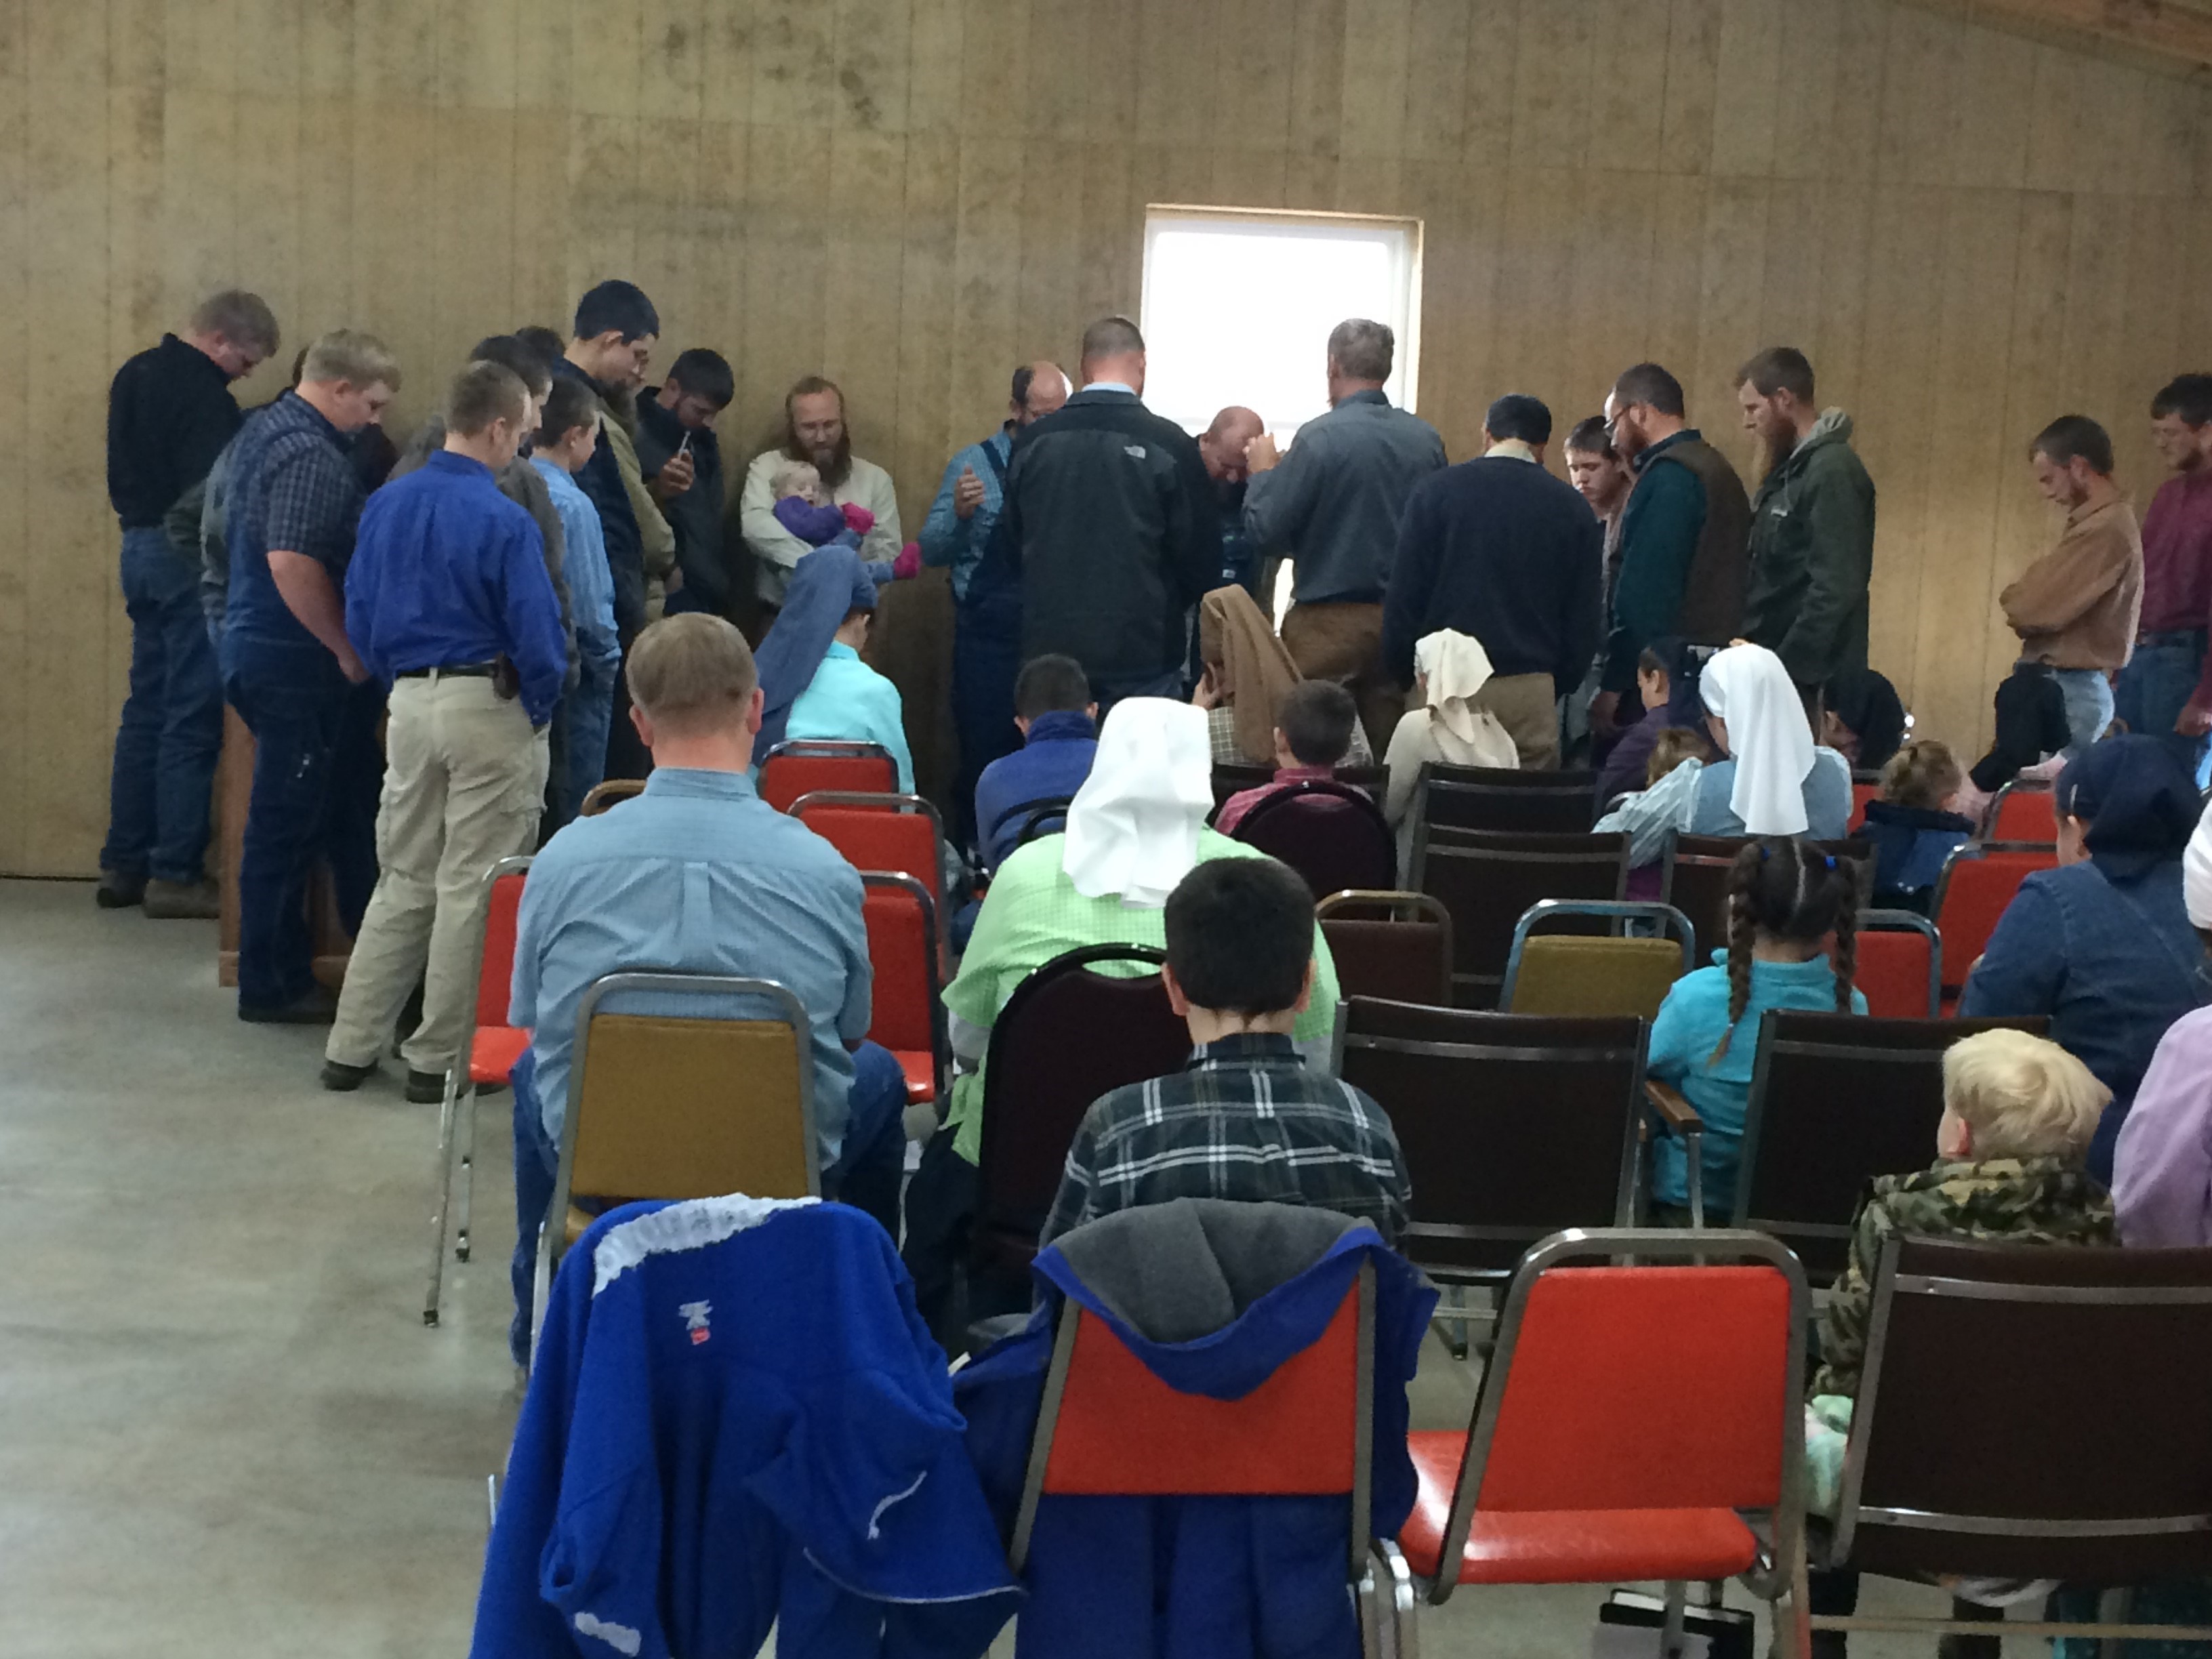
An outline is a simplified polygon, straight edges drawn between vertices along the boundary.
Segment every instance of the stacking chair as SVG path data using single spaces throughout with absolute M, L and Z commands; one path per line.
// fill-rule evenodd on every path
M 700 1198 L 740 1192 L 757 1198 L 802 1198 L 819 1194 L 810 1018 L 797 994 L 772 979 L 631 970 L 604 975 L 586 988 L 580 1002 L 566 1114 L 554 1188 L 537 1249 L 532 1331 L 539 1325 L 553 1270 L 562 1255 L 593 1218 L 575 1202 Z M 646 1002 L 653 1012 L 618 1012 L 605 1006 L 612 999 Z M 666 1012 L 687 1003 L 698 1012 Z
M 433 1220 L 434 1251 L 422 1310 L 425 1325 L 439 1323 L 449 1212 L 454 1180 L 453 1157 L 457 1122 L 465 1110 L 465 1129 L 461 1137 L 459 1208 L 453 1239 L 456 1260 L 469 1260 L 477 1091 L 502 1087 L 531 1039 L 531 1031 L 508 1024 L 518 912 L 531 857 L 519 856 L 499 860 L 487 871 L 477 913 L 476 965 L 477 994 L 455 1063 L 447 1070 L 441 1110 Z
M 1232 837 L 1264 851 L 1297 872 L 1317 896 L 1347 890 L 1390 890 L 1396 879 L 1395 836 L 1370 795 L 1343 783 L 1310 780 L 1298 782 L 1261 802 L 1237 823 Z
M 1457 1585 L 1663 1581 L 1668 1589 L 1662 1653 L 1680 1653 L 1687 1583 L 1738 1577 L 1775 1607 L 1775 1655 L 1799 1650 L 1785 1642 L 1780 1607 L 1802 1554 L 1804 1486 L 1801 1376 L 1809 1298 L 1802 1269 L 1786 1249 L 1762 1235 L 1670 1231 L 1565 1232 L 1534 1248 L 1514 1278 L 1468 1432 L 1418 1431 L 1408 1437 L 1419 1491 L 1397 1545 L 1378 1544 L 1395 1603 L 1396 1654 L 1415 1659 L 1417 1603 L 1442 1604 Z
M 1170 1008 L 1158 969 L 1165 955 L 1153 947 L 1109 943 L 1068 951 L 1040 966 L 1018 987 L 993 1024 L 986 1060 L 973 1261 L 975 1269 L 1024 1283 L 1078 1128 L 1091 1103 L 1110 1090 L 1177 1071 L 1190 1055 L 1188 1029 Z M 1113 976 L 1095 969 L 1109 963 L 1139 971 L 1141 977 Z
M 1399 890 L 1354 889 L 1333 893 L 1319 902 L 1316 912 L 1335 968 L 1340 997 L 1358 996 L 1434 1006 L 1450 1006 L 1453 959 L 1450 915 L 1439 901 L 1425 894 Z
M 1017 803 L 1006 808 L 992 824 L 979 827 L 977 840 L 987 854 L 993 844 L 1010 830 L 1017 831 L 1015 846 L 1024 845 L 1038 836 L 1064 828 L 1066 812 L 1073 799 L 1069 796 L 1043 797 Z
M 1218 761 L 1213 763 L 1212 781 L 1216 812 L 1232 795 L 1273 782 L 1277 769 L 1273 764 Z M 1387 786 L 1387 771 L 1379 765 L 1346 765 L 1334 768 L 1334 781 L 1365 792 L 1371 798 L 1378 798 Z
M 1937 1018 L 1941 1013 L 1942 939 L 1932 921 L 1913 911 L 1870 908 L 1859 914 L 1856 925 L 1855 987 L 1866 996 L 1869 1014 L 1878 1018 Z
M 1425 764 L 1417 784 L 1417 809 L 1425 823 L 1433 826 L 1510 833 L 1578 834 L 1588 831 L 1595 817 L 1595 773 L 1587 771 L 1530 771 Z
M 2014 780 L 2000 787 L 1989 810 L 1984 833 L 1978 838 L 1987 842 L 2018 846 L 2056 847 L 2057 833 L 2054 786 L 2047 781 Z
M 939 1097 L 949 1060 L 939 992 L 939 947 L 935 906 L 926 887 L 909 875 L 863 870 L 864 911 L 872 973 L 872 1006 L 869 1038 L 890 1051 L 901 1065 L 910 1103 L 933 1102 Z
M 885 792 L 813 791 L 798 798 L 788 809 L 789 813 L 832 844 L 856 869 L 899 872 L 921 882 L 935 908 L 942 914 L 943 833 L 935 808 L 921 797 Z
M 1358 1602 L 1364 1649 L 1373 1654 L 1381 1633 L 1370 1563 L 1375 1291 L 1373 1266 L 1364 1264 L 1338 1312 L 1317 1340 L 1243 1397 L 1232 1400 L 1177 1392 L 1149 1371 L 1108 1324 L 1073 1300 L 1063 1302 L 1008 1556 L 1016 1576 L 1024 1571 L 1040 1501 L 1048 1496 L 1227 1497 L 1346 1496 L 1351 1508 L 1347 1583 Z
M 645 781 L 635 779 L 607 779 L 593 786 L 580 804 L 577 817 L 585 817 L 600 815 L 613 806 L 643 793 Z
M 1518 921 L 1530 906 L 1543 899 L 1619 902 L 1625 896 L 1630 838 L 1620 834 L 1531 834 L 1462 830 L 1424 824 L 1417 831 L 1408 884 L 1442 901 L 1453 919 L 1455 1001 L 1470 1008 L 1494 1006 L 1503 984 Z M 1602 922 L 1583 924 L 1594 931 L 1606 931 Z
M 1697 930 L 1696 967 L 1709 965 L 1716 950 L 1725 946 L 1729 933 L 1727 889 L 1736 854 L 1753 838 L 1676 835 L 1669 838 L 1660 896 L 1687 916 Z M 1870 844 L 1862 840 L 1812 842 L 1820 852 L 1859 862 L 1861 902 L 1870 888 L 1873 856 Z
M 1412 1213 L 1399 1245 L 1408 1259 L 1448 1285 L 1502 1287 L 1531 1244 L 1564 1228 L 1626 1224 L 1632 1215 L 1638 1143 L 1635 1132 L 1645 1054 L 1646 1025 L 1637 1018 L 1557 1018 L 1430 1007 L 1352 997 L 1340 1003 L 1334 1039 L 1334 1071 L 1376 1100 L 1389 1115 L 1413 1179 Z
M 1816 1283 L 1832 1282 L 1844 1269 L 1856 1212 L 1872 1178 L 1924 1169 L 1934 1158 L 1936 1130 L 1942 1113 L 1942 1062 L 1944 1050 L 1963 1036 L 1996 1028 L 2043 1033 L 2048 1023 L 2040 1018 L 1971 1020 L 1891 1019 L 1835 1013 L 1770 1011 L 1761 1018 L 1731 1224 L 1774 1236 L 1792 1248 Z M 1703 1221 L 1693 1188 L 1693 1225 Z
M 897 766 L 886 749 L 873 743 L 808 739 L 787 741 L 775 744 L 760 763 L 758 777 L 759 794 L 775 810 L 786 812 L 802 794 L 819 791 L 892 793 L 897 789 Z
M 1695 931 L 1686 917 L 1670 906 L 1655 903 L 1543 900 L 1530 907 L 1516 924 L 1499 1005 L 1511 1013 L 1563 1016 L 1628 1015 L 1653 1020 L 1674 981 L 1690 969 L 1696 949 Z M 1605 917 L 1617 925 L 1642 922 L 1661 929 L 1659 936 L 1537 933 L 1538 929 L 1567 918 Z
M 1972 1576 L 2122 1585 L 2212 1574 L 2212 1415 L 2188 1382 L 2212 1371 L 2212 1249 L 2092 1249 L 1898 1237 L 1888 1239 L 1875 1273 L 1864 1364 L 1846 1445 L 1837 1516 L 1812 1538 L 1814 1564 L 1899 1577 Z M 1814 1626 L 2041 1638 L 2064 1633 L 2118 1641 L 2212 1642 L 2212 1629 L 2125 1625 L 2123 1591 L 2093 1625 L 1925 1621 L 1893 1617 L 1814 1617 Z
M 2022 881 L 2029 875 L 2057 866 L 2055 848 L 2009 846 L 1995 842 L 1963 844 L 1948 854 L 1936 888 L 1931 916 L 1942 940 L 1942 1006 L 1951 1008 Z

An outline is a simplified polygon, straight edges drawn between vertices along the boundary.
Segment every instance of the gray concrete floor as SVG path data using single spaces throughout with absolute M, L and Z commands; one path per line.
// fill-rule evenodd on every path
M 465 1654 L 486 1528 L 485 1477 L 501 1464 L 516 1404 L 505 1347 L 504 1222 L 512 1224 L 506 1099 L 496 1096 L 483 1115 L 477 1261 L 449 1272 L 445 1325 L 420 1324 L 436 1108 L 405 1105 L 391 1069 L 351 1097 L 317 1087 L 321 1030 L 243 1026 L 215 977 L 215 927 L 95 910 L 88 884 L 0 882 L 0 1651 L 13 1659 L 408 1659 Z M 1584 1659 L 1601 1589 L 1576 1588 L 1463 1593 L 1423 1620 L 1424 1653 Z M 1463 1426 L 1474 1379 L 1432 1340 L 1415 1394 L 1416 1427 Z M 1867 1607 L 1936 1611 L 1931 1591 L 1869 1585 Z M 1919 1659 L 1932 1641 L 1860 1638 L 1858 1659 Z

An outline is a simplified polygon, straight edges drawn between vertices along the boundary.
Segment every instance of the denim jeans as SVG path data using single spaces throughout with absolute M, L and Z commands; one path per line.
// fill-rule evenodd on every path
M 616 681 L 621 673 L 620 659 L 596 661 L 587 657 L 580 662 L 579 683 L 563 699 L 568 725 L 562 823 L 574 817 L 588 792 L 604 779 Z
M 2069 759 L 2101 737 L 2113 718 L 2115 702 L 2113 691 L 2104 671 L 2093 669 L 2055 669 L 2053 674 L 2062 690 L 2070 738 L 2066 752 Z
M 273 1010 L 295 1001 L 312 988 L 313 945 L 307 910 L 308 884 L 317 860 L 326 849 L 337 762 L 354 689 L 339 675 L 334 659 L 325 674 L 266 676 L 247 669 L 234 674 L 227 689 L 231 702 L 255 737 L 257 747 L 239 879 L 239 988 L 240 1006 Z
M 903 1073 L 889 1050 L 866 1042 L 854 1052 L 846 1132 L 838 1159 L 822 1173 L 821 1189 L 824 1198 L 852 1205 L 876 1219 L 896 1243 L 899 1227 L 898 1204 L 904 1154 L 903 1110 L 907 1097 Z M 510 1265 L 514 1310 L 510 1327 L 510 1353 L 518 1365 L 529 1364 L 535 1261 L 540 1226 L 553 1200 L 559 1153 L 545 1130 L 534 1083 L 534 1054 L 526 1048 L 512 1071 L 517 1241 Z
M 2139 643 L 2128 665 L 2120 672 L 2114 686 L 2115 714 L 2132 732 L 2161 738 L 2195 776 L 2206 740 L 2182 736 L 2174 730 L 2176 720 L 2197 688 L 2206 648 L 2206 632 L 2197 629 L 2190 634 L 2156 635 L 2157 643 Z
M 124 530 L 120 563 L 121 586 L 132 633 L 128 689 L 113 748 L 110 826 L 99 860 L 103 870 L 188 884 L 201 880 L 210 831 L 212 783 L 222 743 L 223 690 L 198 599 L 198 574 L 174 552 L 160 526 Z

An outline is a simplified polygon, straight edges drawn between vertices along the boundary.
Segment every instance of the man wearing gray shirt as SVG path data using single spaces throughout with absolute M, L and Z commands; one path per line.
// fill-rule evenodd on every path
M 1374 751 L 1382 754 L 1404 708 L 1404 693 L 1379 662 L 1383 604 L 1402 507 L 1414 486 L 1448 462 L 1442 439 L 1425 421 L 1392 406 L 1382 387 L 1392 370 L 1395 339 L 1387 325 L 1356 318 L 1340 324 L 1329 335 L 1326 358 L 1330 411 L 1302 427 L 1289 453 L 1281 455 L 1267 434 L 1255 439 L 1247 452 L 1249 479 L 1243 511 L 1245 535 L 1255 556 L 1287 556 L 1294 565 L 1293 605 L 1282 623 L 1283 641 L 1303 676 L 1342 683 L 1352 693 Z

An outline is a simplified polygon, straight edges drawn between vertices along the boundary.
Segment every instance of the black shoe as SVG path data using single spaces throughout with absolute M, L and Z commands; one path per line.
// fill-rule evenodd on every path
M 444 1099 L 446 1083 L 445 1073 L 422 1071 L 410 1068 L 406 1075 L 405 1098 L 411 1103 L 441 1103 Z
M 156 878 L 145 884 L 143 900 L 145 913 L 149 919 L 218 919 L 221 914 L 218 888 L 211 878 L 189 884 L 170 882 Z
M 104 872 L 95 890 L 95 902 L 100 908 L 112 909 L 136 907 L 143 902 L 148 881 L 144 875 L 110 871 Z
M 378 1068 L 374 1060 L 360 1066 L 325 1059 L 321 1069 L 320 1082 L 325 1090 L 341 1092 L 349 1092 L 356 1090 Z
M 250 1023 L 301 1024 L 328 1024 L 333 1023 L 337 1009 L 337 998 L 323 986 L 316 985 L 291 1003 L 273 1006 L 258 1006 L 240 1001 L 239 1018 Z

